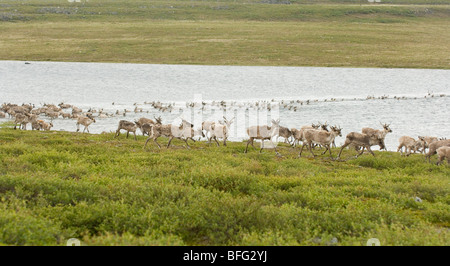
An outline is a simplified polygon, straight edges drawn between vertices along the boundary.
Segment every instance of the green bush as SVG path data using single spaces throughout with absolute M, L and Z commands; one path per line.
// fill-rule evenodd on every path
M 142 150 L 145 137 L 139 136 L 138 141 L 113 138 L 113 134 L 93 135 L 62 132 L 48 133 L 14 130 L 3 127 L 0 131 L 0 243 L 8 245 L 64 245 L 69 238 L 79 238 L 83 245 L 365 245 L 368 239 L 376 237 L 385 245 L 449 245 L 448 233 L 450 206 L 449 185 L 450 167 L 431 165 L 420 155 L 413 155 L 407 158 L 391 152 L 376 152 L 376 156 L 364 155 L 352 160 L 353 151 L 344 151 L 342 158 L 349 158 L 345 161 L 334 161 L 325 156 L 297 158 L 298 150 L 281 146 L 282 159 L 267 151 L 262 153 L 252 150 L 244 154 L 245 143 L 230 142 L 228 147 L 209 146 L 203 142 L 196 142 L 190 151 L 179 147 L 183 143 L 177 141 L 174 148 L 160 150 L 154 147 Z

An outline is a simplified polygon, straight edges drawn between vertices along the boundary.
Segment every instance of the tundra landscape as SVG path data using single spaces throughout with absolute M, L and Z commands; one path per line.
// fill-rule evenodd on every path
M 0 3 L 0 95 L 0 245 L 66 245 L 68 239 L 77 238 L 83 245 L 208 246 L 340 246 L 360 246 L 375 238 L 383 245 L 446 246 L 450 245 L 450 138 L 447 117 L 450 93 L 447 81 L 450 61 L 450 4 L 443 0 L 394 0 L 377 2 L 336 0 L 307 1 L 255 0 L 182 0 L 178 1 L 110 0 L 69 1 L 55 0 L 5 0 Z M 202 86 L 215 88 L 198 75 L 198 85 L 182 80 L 177 83 L 179 93 L 155 76 L 161 87 L 144 87 L 127 78 L 130 87 L 121 88 L 129 97 L 113 98 L 102 84 L 108 84 L 108 76 L 92 73 L 96 82 L 86 82 L 83 96 L 75 85 L 82 77 L 70 72 L 63 74 L 68 83 L 51 83 L 62 75 L 52 68 L 53 62 L 109 63 L 111 69 L 118 63 L 172 65 L 248 66 L 242 73 L 251 73 L 264 67 L 316 67 L 433 70 L 422 77 L 430 87 L 407 90 L 406 84 L 396 84 L 401 94 L 382 87 L 372 95 L 336 94 L 333 85 L 316 95 L 300 95 L 307 89 L 299 87 L 282 68 L 273 69 L 287 80 L 272 89 L 282 93 L 285 85 L 294 87 L 280 99 L 259 88 L 242 88 L 238 80 L 234 88 L 218 90 L 216 99 L 192 101 L 185 96 Z M 46 83 L 39 83 L 39 78 L 27 80 L 18 87 L 11 76 L 28 74 L 31 67 L 46 69 Z M 261 123 L 252 123 L 252 113 L 268 115 Z M 197 115 L 216 109 L 215 118 Z M 247 99 L 254 89 L 256 97 Z

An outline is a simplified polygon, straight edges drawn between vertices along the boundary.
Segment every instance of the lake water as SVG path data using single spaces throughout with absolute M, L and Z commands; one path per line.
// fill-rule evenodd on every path
M 450 138 L 450 122 L 448 118 L 450 98 L 450 70 L 418 69 L 283 67 L 227 66 L 171 65 L 92 63 L 42 62 L 0 61 L 0 102 L 23 103 L 33 103 L 38 107 L 45 103 L 59 104 L 63 102 L 75 105 L 86 111 L 90 108 L 102 109 L 109 114 L 120 113 L 112 118 L 97 119 L 97 123 L 90 125 L 91 133 L 115 131 L 119 120 L 124 119 L 132 121 L 140 117 L 161 116 L 165 124 L 181 116 L 191 121 L 222 119 L 224 109 L 218 102 L 225 101 L 227 118 L 236 117 L 231 140 L 245 139 L 245 128 L 253 123 L 252 113 L 256 110 L 255 102 L 260 105 L 273 104 L 268 117 L 280 117 L 281 125 L 291 128 L 325 121 L 332 125 L 336 124 L 343 128 L 343 137 L 338 137 L 336 143 L 344 143 L 346 133 L 360 131 L 362 127 L 382 128 L 379 122 L 389 123 L 394 131 L 385 138 L 388 150 L 396 150 L 399 137 L 405 135 L 416 137 L 421 134 Z M 53 121 L 54 130 L 76 131 L 75 121 L 60 118 Z M 149 105 L 151 101 L 159 101 L 164 105 L 171 104 L 176 107 L 169 111 L 162 112 Z M 185 106 L 192 102 L 198 103 L 192 108 Z M 136 107 L 140 108 L 137 113 L 133 112 Z M 201 101 L 205 103 L 203 113 Z

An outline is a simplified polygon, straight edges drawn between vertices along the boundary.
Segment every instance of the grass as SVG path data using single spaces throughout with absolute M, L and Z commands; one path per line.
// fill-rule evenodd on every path
M 421 154 L 405 158 L 394 152 L 376 152 L 376 157 L 365 155 L 353 160 L 354 151 L 343 151 L 344 162 L 331 160 L 326 156 L 297 158 L 298 151 L 282 146 L 280 159 L 269 151 L 259 154 L 255 149 L 244 155 L 245 143 L 231 142 L 228 147 L 210 147 L 203 142 L 193 144 L 193 150 L 184 149 L 181 142 L 174 141 L 174 148 L 158 150 L 154 145 L 143 151 L 144 136 L 136 141 L 122 137 L 114 139 L 112 134 L 93 135 L 64 132 L 38 132 L 14 130 L 5 124 L 0 130 L 0 245 L 64 245 L 69 238 L 81 238 L 83 245 L 365 245 L 368 238 L 378 238 L 382 245 L 449 245 L 450 208 L 449 183 L 450 169 L 448 165 L 437 166 L 426 162 Z M 234 1 L 123 1 L 101 0 L 78 3 L 54 0 L 40 1 L 36 0 L 22 1 L 4 0 L 0 5 L 0 60 L 21 60 L 190 64 L 376 67 L 449 68 L 450 8 L 446 0 L 389 0 L 383 4 L 359 5 L 359 1 L 332 0 L 312 1 L 303 0 L 277 1 L 240 0 Z
M 450 208 L 449 185 L 450 168 L 447 164 L 439 166 L 427 163 L 421 154 L 405 158 L 394 152 L 376 152 L 376 157 L 365 155 L 353 160 L 354 151 L 344 151 L 343 157 L 347 161 L 334 161 L 325 156 L 296 158 L 298 152 L 286 147 L 281 148 L 282 158 L 276 157 L 273 152 L 266 151 L 261 154 L 252 149 L 244 155 L 245 143 L 231 142 L 228 147 L 209 147 L 205 142 L 195 142 L 191 150 L 184 149 L 180 141 L 174 142 L 174 148 L 158 150 L 153 144 L 143 151 L 144 136 L 139 137 L 137 142 L 122 135 L 116 139 L 110 134 L 95 135 L 64 132 L 38 132 L 14 130 L 4 125 L 0 132 L 0 245 L 65 245 L 66 240 L 73 237 L 81 239 L 84 245 L 362 245 L 370 238 L 379 238 L 382 245 L 450 245 Z M 330 242 L 335 237 L 338 243 Z
M 450 42 L 450 6 L 444 1 L 391 1 L 384 4 L 366 4 L 359 7 L 359 1 L 322 1 L 314 5 L 309 1 L 291 1 L 291 5 L 279 4 L 269 4 L 259 1 L 118 1 L 106 0 L 75 3 L 54 0 L 44 1 L 19 1 L 5 0 L 0 13 L 0 60 L 74 61 L 89 62 L 118 62 L 172 64 L 251 65 L 367 67 L 450 68 L 450 59 L 447 47 Z

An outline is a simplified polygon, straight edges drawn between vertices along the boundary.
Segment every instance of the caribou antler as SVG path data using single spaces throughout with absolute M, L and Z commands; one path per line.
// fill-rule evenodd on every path
M 156 117 L 155 115 L 154 117 L 156 121 L 156 123 L 161 124 L 162 124 L 162 120 L 161 116 Z

